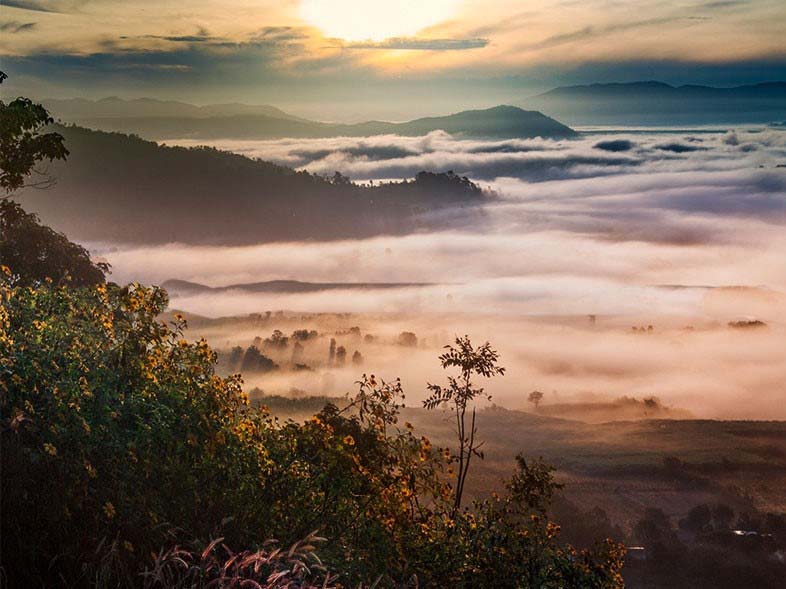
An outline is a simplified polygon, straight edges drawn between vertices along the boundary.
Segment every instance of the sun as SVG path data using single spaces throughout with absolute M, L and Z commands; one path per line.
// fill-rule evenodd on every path
M 337 38 L 352 41 L 380 41 L 391 38 L 412 36 L 424 29 L 449 19 L 454 13 L 459 0 L 301 0 L 301 15 L 303 19 L 320 30 L 326 37 Z

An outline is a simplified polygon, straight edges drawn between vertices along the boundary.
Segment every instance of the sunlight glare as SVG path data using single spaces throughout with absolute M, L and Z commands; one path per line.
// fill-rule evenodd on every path
M 301 15 L 307 22 L 321 30 L 325 36 L 352 41 L 380 41 L 391 38 L 411 36 L 426 28 L 447 20 L 453 16 L 458 0 L 367 0 L 301 0 Z

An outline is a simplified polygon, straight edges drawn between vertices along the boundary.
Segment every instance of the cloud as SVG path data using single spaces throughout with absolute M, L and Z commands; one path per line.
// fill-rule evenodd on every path
M 0 31 L 5 33 L 14 34 L 31 31 L 38 25 L 34 22 L 24 22 L 24 23 L 17 21 L 8 21 L 0 23 Z
M 71 12 L 84 4 L 89 0 L 3 0 L 3 6 L 8 7 L 31 11 L 53 13 L 64 13 Z
M 261 29 L 251 36 L 253 41 L 264 41 L 287 42 L 302 40 L 308 37 L 307 30 L 305 27 L 286 26 L 268 26 Z
M 757 242 L 771 231 L 740 232 L 742 218 L 765 224 L 781 222 L 786 198 L 783 174 L 776 166 L 786 158 L 786 133 L 777 130 L 758 132 L 736 130 L 738 144 L 729 145 L 727 133 L 672 133 L 673 139 L 664 143 L 662 133 L 614 134 L 601 138 L 591 133 L 580 139 L 556 141 L 539 139 L 494 141 L 459 139 L 438 131 L 422 137 L 331 138 L 327 139 L 217 142 L 218 147 L 322 174 L 338 171 L 357 180 L 397 179 L 411 177 L 421 170 L 451 171 L 471 177 L 498 194 L 495 204 L 487 206 L 484 227 L 504 227 L 506 231 L 564 231 L 614 243 L 639 242 L 679 246 L 728 245 Z M 439 224 L 467 230 L 459 210 L 449 220 Z M 623 154 L 598 155 L 599 145 L 627 151 Z M 733 217 L 735 225 L 721 222 Z M 184 146 L 200 143 L 183 141 Z
M 661 17 L 635 21 L 623 22 L 602 26 L 587 26 L 580 29 L 564 33 L 553 35 L 537 42 L 523 45 L 522 49 L 547 49 L 596 37 L 612 35 L 619 32 L 624 32 L 637 29 L 663 25 L 665 24 L 688 20 L 686 17 L 670 17 Z
M 712 11 L 719 10 L 734 9 L 742 7 L 749 6 L 751 0 L 716 0 L 702 3 L 699 8 Z
M 348 49 L 404 50 L 425 51 L 450 51 L 476 49 L 486 47 L 489 42 L 487 39 L 478 38 L 468 39 L 434 39 L 412 38 L 393 38 L 378 42 L 363 42 L 342 44 L 341 47 Z
M 635 143 L 629 140 L 619 139 L 617 140 L 601 141 L 595 144 L 594 147 L 601 150 L 613 152 L 623 152 L 632 150 L 636 145 Z
M 370 174 L 409 169 L 411 158 L 489 171 L 510 157 L 509 174 L 485 181 L 499 196 L 486 206 L 483 227 L 461 222 L 467 213 L 453 210 L 449 230 L 351 240 L 262 244 L 239 247 L 196 247 L 174 244 L 150 248 L 89 243 L 91 249 L 114 264 L 113 280 L 157 282 L 176 277 L 216 286 L 281 278 L 318 282 L 384 282 L 433 283 L 427 286 L 395 289 L 349 289 L 287 295 L 238 291 L 173 297 L 172 306 L 213 317 L 287 309 L 292 314 L 264 326 L 235 320 L 223 328 L 209 326 L 190 330 L 219 346 L 250 345 L 254 337 L 308 326 L 329 337 L 356 324 L 379 339 L 373 346 L 348 341 L 340 343 L 363 352 L 365 371 L 394 366 L 415 403 L 424 382 L 437 378 L 439 349 L 458 329 L 479 341 L 491 341 L 501 352 L 511 380 L 494 384 L 495 403 L 522 408 L 520 382 L 562 400 L 652 395 L 704 417 L 786 418 L 782 402 L 786 357 L 781 341 L 786 333 L 786 264 L 786 170 L 774 167 L 786 160 L 786 130 L 732 129 L 737 142 L 728 142 L 728 132 L 663 132 L 592 132 L 572 141 L 474 141 L 437 133 L 425 136 L 226 142 L 219 146 L 304 167 L 331 162 L 365 169 Z M 283 371 L 274 377 L 252 377 L 255 386 L 286 393 L 293 387 L 315 392 L 348 390 L 357 374 L 320 368 L 306 376 Z M 637 165 L 615 165 L 616 154 L 587 162 L 601 142 L 630 142 L 626 155 Z M 416 331 L 421 344 L 407 353 L 393 343 L 401 331 Z M 767 329 L 747 331 L 728 328 L 728 321 L 755 318 L 767 322 Z M 664 152 L 657 148 L 665 143 L 703 146 L 700 151 Z M 317 363 L 326 353 L 327 339 L 309 351 Z M 527 161 L 538 161 L 549 169 L 532 172 Z M 653 332 L 633 332 L 630 327 L 652 324 Z
M 698 147 L 694 145 L 689 145 L 681 143 L 675 142 L 660 144 L 655 146 L 655 149 L 676 153 L 684 153 L 702 150 L 705 148 Z

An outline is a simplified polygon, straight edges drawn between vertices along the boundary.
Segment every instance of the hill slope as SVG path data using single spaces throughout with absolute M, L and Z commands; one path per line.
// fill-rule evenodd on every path
M 690 85 L 676 87 L 660 82 L 648 82 L 597 84 L 556 88 L 546 93 L 527 99 L 522 103 L 528 107 L 537 108 L 570 124 L 597 125 L 668 125 L 701 124 L 766 123 L 782 119 L 786 114 L 786 82 L 767 83 L 726 88 Z
M 84 120 L 108 118 L 112 119 L 135 118 L 164 118 L 169 117 L 192 118 L 225 117 L 247 115 L 259 115 L 288 120 L 303 120 L 271 105 L 249 105 L 237 103 L 215 104 L 200 106 L 178 101 L 165 101 L 147 98 L 127 100 L 116 97 L 109 97 L 95 101 L 81 98 L 69 99 L 47 99 L 42 102 L 47 109 L 56 114 L 57 117 L 70 122 Z
M 107 99 L 94 103 L 87 101 L 47 101 L 47 105 L 55 116 L 65 121 L 96 129 L 136 134 L 151 139 L 265 139 L 289 137 L 304 138 L 308 137 L 365 136 L 392 134 L 415 136 L 438 130 L 469 137 L 500 138 L 529 138 L 534 137 L 563 138 L 576 136 L 572 129 L 538 112 L 524 110 L 514 106 L 498 106 L 491 109 L 466 111 L 446 116 L 423 118 L 401 123 L 374 121 L 355 124 L 325 123 L 300 119 L 269 106 L 255 107 L 240 105 L 217 105 L 202 107 L 173 102 L 169 103 L 145 99 L 125 102 L 118 99 Z
M 217 293 L 231 291 L 242 291 L 250 293 L 307 293 L 334 290 L 363 290 L 390 289 L 431 286 L 431 283 L 407 283 L 403 282 L 389 283 L 328 283 L 306 282 L 291 280 L 275 280 L 241 284 L 233 284 L 225 286 L 213 287 L 198 283 L 175 279 L 171 279 L 164 282 L 161 286 L 166 289 L 169 293 L 183 296 L 210 293 Z
M 487 197 L 476 184 L 453 174 L 421 173 L 412 181 L 371 186 L 354 185 L 344 178 L 327 179 L 270 163 L 208 148 L 191 149 L 161 146 L 132 136 L 87 130 L 77 127 L 59 127 L 71 154 L 67 162 L 52 165 L 49 170 L 57 184 L 46 191 L 29 189 L 22 194 L 25 207 L 40 214 L 43 221 L 78 241 L 142 243 L 252 243 L 312 239 L 332 239 L 406 233 L 439 225 L 439 216 L 427 214 L 450 207 L 482 204 Z M 480 210 L 466 215 L 472 222 L 479 222 Z

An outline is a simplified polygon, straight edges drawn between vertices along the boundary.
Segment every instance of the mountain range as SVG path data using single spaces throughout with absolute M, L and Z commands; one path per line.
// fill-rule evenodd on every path
M 538 112 L 525 110 L 514 106 L 499 106 L 487 109 L 466 111 L 444 116 L 421 118 L 404 122 L 371 121 L 352 124 L 318 122 L 296 117 L 271 106 L 254 106 L 235 104 L 196 106 L 184 103 L 149 99 L 125 100 L 111 98 L 97 101 L 78 99 L 43 101 L 55 118 L 63 122 L 100 130 L 131 133 L 153 140 L 180 139 L 232 139 L 318 138 L 342 136 L 367 136 L 391 134 L 416 137 L 439 129 L 455 135 L 480 138 L 530 138 L 534 137 L 567 138 L 577 135 L 573 130 L 557 121 Z
M 58 118 L 68 122 L 90 119 L 144 118 L 148 117 L 155 118 L 175 117 L 184 118 L 200 118 L 242 116 L 267 116 L 288 120 L 304 120 L 271 105 L 252 105 L 237 103 L 228 103 L 199 106 L 179 101 L 167 101 L 148 98 L 130 99 L 123 99 L 116 97 L 109 97 L 99 100 L 90 100 L 82 98 L 64 99 L 45 99 L 41 103 Z
M 765 123 L 781 121 L 786 117 L 786 82 L 765 83 L 724 88 L 695 85 L 674 86 L 656 81 L 600 84 L 560 87 L 522 101 L 524 107 L 538 109 L 571 125 L 687 125 Z

